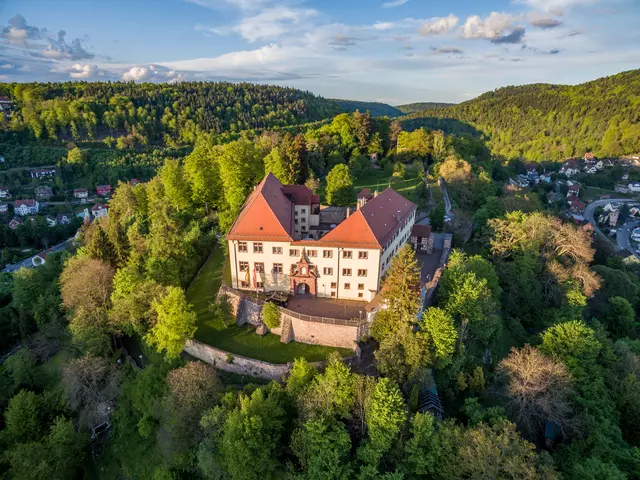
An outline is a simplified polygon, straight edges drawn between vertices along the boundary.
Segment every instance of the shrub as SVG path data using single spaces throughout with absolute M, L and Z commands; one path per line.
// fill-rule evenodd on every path
M 279 307 L 273 303 L 265 303 L 262 309 L 262 317 L 263 321 L 268 328 L 271 329 L 279 327 L 281 322 L 281 315 Z

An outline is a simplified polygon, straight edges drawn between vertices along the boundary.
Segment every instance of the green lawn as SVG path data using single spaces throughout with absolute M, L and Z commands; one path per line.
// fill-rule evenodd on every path
M 234 325 L 227 328 L 220 319 L 216 317 L 210 312 L 209 305 L 214 301 L 222 281 L 223 267 L 228 263 L 222 248 L 216 247 L 214 252 L 186 291 L 187 299 L 192 305 L 198 316 L 198 328 L 195 335 L 197 340 L 228 352 L 273 363 L 284 363 L 291 362 L 296 358 L 303 357 L 310 361 L 320 361 L 325 359 L 331 351 L 338 351 L 343 357 L 353 354 L 352 350 L 304 344 L 295 342 L 287 344 L 280 343 L 280 336 L 269 334 L 262 336 L 256 335 L 252 327 Z
M 407 178 L 402 179 L 388 175 L 382 171 L 376 171 L 364 177 L 354 179 L 354 189 L 356 194 L 364 188 L 369 188 L 373 193 L 376 189 L 381 192 L 390 186 L 396 191 L 415 203 L 418 201 L 416 190 L 421 181 L 412 172 L 408 172 Z M 323 179 L 317 192 L 321 197 L 321 202 L 325 202 L 326 179 Z

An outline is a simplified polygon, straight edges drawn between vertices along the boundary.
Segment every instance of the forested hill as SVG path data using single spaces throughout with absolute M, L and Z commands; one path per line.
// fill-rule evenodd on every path
M 390 105 L 378 102 L 368 102 L 336 99 L 335 101 L 343 112 L 348 113 L 352 113 L 358 110 L 363 113 L 367 111 L 374 117 L 388 116 L 389 117 L 396 117 L 404 115 L 402 111 Z
M 492 152 L 507 158 L 522 157 L 532 160 L 562 159 L 592 151 L 598 156 L 614 156 L 640 152 L 640 70 L 634 70 L 574 86 L 539 84 L 502 88 L 482 95 L 472 100 L 451 107 L 430 109 L 405 117 L 402 121 L 413 126 L 442 126 L 442 119 L 447 119 L 448 133 L 461 133 L 474 127 L 486 135 Z
M 278 127 L 321 120 L 341 113 L 335 102 L 296 89 L 266 85 L 199 82 L 188 82 L 175 84 L 80 82 L 56 83 L 0 84 L 0 96 L 7 96 L 15 104 L 10 122 L 0 120 L 0 130 L 23 133 L 41 139 L 86 140 L 131 135 L 131 141 L 142 143 L 163 141 L 185 143 L 193 143 L 198 131 L 218 133 Z
M 423 111 L 424 110 L 436 108 L 443 108 L 456 105 L 452 103 L 436 102 L 418 102 L 414 103 L 396 106 L 395 108 L 399 110 L 405 114 L 410 114 Z

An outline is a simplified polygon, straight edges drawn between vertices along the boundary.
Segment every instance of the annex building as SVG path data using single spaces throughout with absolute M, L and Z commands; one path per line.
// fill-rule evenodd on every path
M 304 185 L 283 185 L 273 174 L 268 174 L 249 196 L 226 238 L 229 245 L 232 285 L 235 289 L 255 291 L 279 291 L 294 296 L 301 295 L 353 300 L 371 301 L 380 290 L 381 279 L 398 250 L 409 240 L 415 220 L 417 206 L 390 188 L 380 193 L 360 192 L 356 211 L 320 206 L 320 198 Z

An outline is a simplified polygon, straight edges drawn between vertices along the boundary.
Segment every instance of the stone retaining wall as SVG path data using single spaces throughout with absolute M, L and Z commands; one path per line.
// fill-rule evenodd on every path
M 358 341 L 368 330 L 367 320 L 350 320 L 311 316 L 294 312 L 285 308 L 281 308 L 281 325 L 286 327 L 284 337 L 281 327 L 272 329 L 271 333 L 281 336 L 281 341 L 286 344 L 291 341 L 342 348 L 355 349 Z M 249 324 L 257 327 L 262 324 L 261 309 L 265 302 L 261 300 L 227 287 L 221 287 L 218 295 L 227 295 L 238 325 Z
M 221 370 L 238 374 L 246 375 L 273 380 L 280 381 L 287 375 L 291 367 L 291 364 L 274 364 L 229 353 L 210 346 L 196 340 L 188 340 L 185 345 L 183 350 L 190 355 L 215 367 Z

